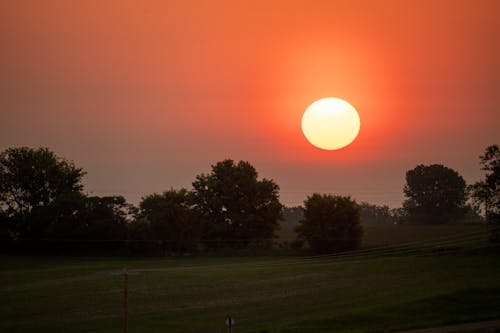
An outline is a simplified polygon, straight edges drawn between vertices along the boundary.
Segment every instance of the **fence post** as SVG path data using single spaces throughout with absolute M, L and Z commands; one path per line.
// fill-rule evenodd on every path
M 124 290 L 123 288 L 124 296 L 124 333 L 128 333 L 128 269 L 124 268 L 123 274 L 124 278 Z
M 226 318 L 226 324 L 228 328 L 228 333 L 232 333 L 232 327 L 234 323 L 234 321 L 231 316 L 228 315 Z

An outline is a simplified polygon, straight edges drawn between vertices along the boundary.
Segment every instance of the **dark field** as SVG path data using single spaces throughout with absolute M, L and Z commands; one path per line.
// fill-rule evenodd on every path
M 122 277 L 111 274 L 125 267 L 138 274 L 129 277 L 130 332 L 222 332 L 226 330 L 224 319 L 229 314 L 235 318 L 234 332 L 382 332 L 500 318 L 500 254 L 485 247 L 486 230 L 481 227 L 457 226 L 452 227 L 390 227 L 386 229 L 367 229 L 366 243 L 378 250 L 367 250 L 344 256 L 271 258 L 267 257 L 191 257 L 156 259 L 76 258 L 53 258 L 1 257 L 0 276 L 0 332 L 122 332 L 123 298 Z

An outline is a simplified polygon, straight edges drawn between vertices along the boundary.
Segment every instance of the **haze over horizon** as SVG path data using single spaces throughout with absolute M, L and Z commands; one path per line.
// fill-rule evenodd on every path
M 299 205 L 312 192 L 352 195 L 356 200 L 396 207 L 402 203 L 405 172 L 419 164 L 443 164 L 456 170 L 470 183 L 482 178 L 478 157 L 486 146 L 500 142 L 500 15 L 500 2 L 492 0 L 468 1 L 421 1 L 410 5 L 401 1 L 202 1 L 92 1 L 86 2 L 5 0 L 0 3 L 0 150 L 16 146 L 47 147 L 86 170 L 85 190 L 98 195 L 122 195 L 135 204 L 141 196 L 174 188 L 189 188 L 196 175 L 209 172 L 211 165 L 226 158 L 249 161 L 263 177 L 275 180 L 280 187 L 281 202 L 289 206 Z M 361 117 L 361 131 L 352 145 L 336 151 L 322 151 L 308 143 L 301 131 L 301 117 L 307 106 L 317 99 L 331 96 L 343 98 L 355 106 Z

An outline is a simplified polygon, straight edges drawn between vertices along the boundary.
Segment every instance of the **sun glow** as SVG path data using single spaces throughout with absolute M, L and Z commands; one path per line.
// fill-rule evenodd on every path
M 331 97 L 318 100 L 311 104 L 304 113 L 302 119 L 302 131 L 309 142 L 313 145 L 321 149 L 328 150 L 336 150 L 344 147 L 350 144 L 358 135 L 360 128 L 360 118 L 355 108 L 347 102 L 338 98 Z

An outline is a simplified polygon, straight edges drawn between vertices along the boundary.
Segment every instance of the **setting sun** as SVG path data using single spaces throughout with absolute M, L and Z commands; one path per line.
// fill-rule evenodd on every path
M 302 119 L 302 131 L 309 142 L 316 147 L 326 150 L 334 150 L 342 148 L 348 145 L 357 137 L 360 127 L 360 118 L 355 108 L 350 104 L 342 99 L 330 97 L 321 99 L 316 101 L 309 106 L 304 113 Z

